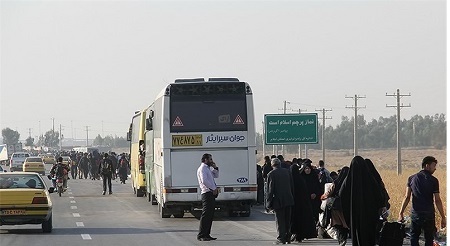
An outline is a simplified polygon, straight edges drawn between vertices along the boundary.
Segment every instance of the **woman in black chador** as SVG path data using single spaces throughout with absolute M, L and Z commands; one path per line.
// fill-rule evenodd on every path
M 291 170 L 294 186 L 294 205 L 292 210 L 291 219 L 291 230 L 292 236 L 291 240 L 300 242 L 304 239 L 313 238 L 317 237 L 317 233 L 314 220 L 313 215 L 310 199 L 310 195 L 306 187 L 306 184 L 304 178 L 301 174 L 303 172 L 305 165 L 300 168 L 298 164 L 292 164 L 290 168 Z
M 377 232 L 377 225 L 381 211 L 385 210 L 385 204 L 384 197 L 382 193 L 382 188 L 373 175 L 364 159 L 360 156 L 356 156 L 352 159 L 348 175 L 341 187 L 339 195 L 340 194 L 343 213 L 348 226 L 350 227 L 352 243 L 353 246 L 373 246 L 376 244 Z
M 304 171 L 301 174 L 305 181 L 307 190 L 309 195 L 309 200 L 311 204 L 314 220 L 317 224 L 319 217 L 321 201 L 321 195 L 323 194 L 320 183 L 318 177 L 318 173 L 316 169 L 312 169 L 311 162 L 311 160 L 307 159 L 305 159 L 303 163 L 304 167 Z

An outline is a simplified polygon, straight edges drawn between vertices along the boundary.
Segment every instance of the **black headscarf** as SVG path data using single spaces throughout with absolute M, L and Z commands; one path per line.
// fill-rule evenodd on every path
M 377 234 L 377 223 L 379 219 L 379 210 L 383 205 L 383 201 L 381 187 L 371 173 L 365 160 L 360 156 L 355 156 L 351 162 L 349 172 L 340 189 L 340 193 L 342 208 L 347 225 L 351 227 L 352 246 L 371 246 L 375 245 Z
M 373 163 L 370 159 L 365 159 L 365 161 L 369 170 L 369 171 L 374 178 L 378 183 L 380 185 L 383 197 L 384 205 L 388 210 L 390 207 L 389 200 L 390 198 L 388 193 L 382 180 L 381 176 L 377 170 L 376 169 Z
M 342 168 L 339 174 L 337 179 L 333 182 L 334 184 L 334 188 L 332 192 L 327 196 L 332 197 L 339 193 L 339 191 L 344 181 L 347 176 L 349 171 L 349 167 L 346 166 Z

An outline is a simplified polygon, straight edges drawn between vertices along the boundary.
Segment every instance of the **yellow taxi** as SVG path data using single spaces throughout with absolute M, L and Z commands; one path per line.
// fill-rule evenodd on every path
M 43 155 L 43 160 L 45 164 L 54 164 L 56 163 L 55 156 L 52 154 L 47 154 Z
M 53 192 L 55 188 L 51 187 L 48 191 L 45 183 L 39 174 L 36 173 L 20 172 L 9 173 L 0 173 L 0 225 L 42 224 L 42 231 L 48 233 L 52 231 L 52 203 L 49 194 Z
M 34 157 L 27 157 L 24 162 L 23 165 L 23 171 L 26 172 L 36 172 L 42 174 L 40 175 L 45 175 L 45 166 L 42 158 L 37 156 L 32 156 Z

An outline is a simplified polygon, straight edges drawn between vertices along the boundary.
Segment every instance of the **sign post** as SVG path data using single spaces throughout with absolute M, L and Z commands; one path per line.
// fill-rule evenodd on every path
M 289 145 L 296 144 L 313 144 L 318 143 L 318 118 L 317 113 L 304 113 L 300 114 L 271 114 L 265 115 L 265 145 L 278 145 L 285 144 Z

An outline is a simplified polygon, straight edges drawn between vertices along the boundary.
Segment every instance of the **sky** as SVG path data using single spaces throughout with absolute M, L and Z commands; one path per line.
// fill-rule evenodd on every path
M 403 96 L 400 102 L 407 106 L 401 110 L 401 119 L 409 119 L 416 114 L 425 116 L 446 113 L 446 1 L 369 0 L 347 1 L 316 0 L 306 1 L 69 1 L 16 1 L 0 0 L 0 129 L 8 127 L 19 132 L 22 138 L 33 137 L 52 129 L 54 121 L 55 130 L 61 129 L 66 138 L 86 139 L 86 126 L 90 139 L 97 135 L 125 136 L 135 111 L 149 106 L 164 87 L 178 78 L 235 77 L 250 84 L 254 95 L 256 130 L 262 132 L 263 115 L 283 113 L 283 102 L 287 101 L 287 113 L 315 112 L 324 108 L 328 110 L 326 125 L 337 126 L 344 115 L 350 118 L 354 115 L 354 100 L 345 97 L 358 96 L 359 115 L 364 115 L 366 121 L 396 115 L 396 109 L 385 105 L 396 105 L 396 98 L 385 94 L 395 94 L 398 88 Z

